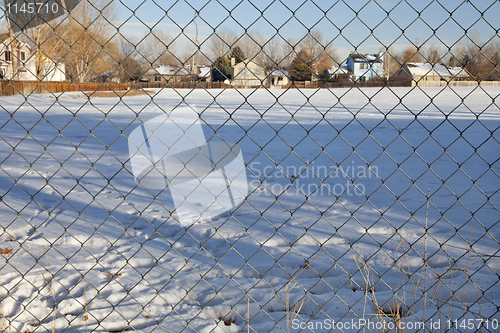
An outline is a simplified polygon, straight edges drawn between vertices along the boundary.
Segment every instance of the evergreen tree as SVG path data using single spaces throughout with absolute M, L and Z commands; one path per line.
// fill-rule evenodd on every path
M 291 63 L 289 72 L 290 74 L 290 78 L 294 81 L 302 81 L 311 80 L 312 72 L 308 58 L 307 54 L 304 50 L 300 50 Z
M 241 46 L 236 46 L 236 47 L 232 49 L 231 56 L 235 58 L 235 63 L 237 64 L 246 60 L 246 57 L 243 50 L 239 47 Z
M 216 61 L 212 69 L 212 75 L 213 81 L 223 81 L 227 79 L 231 79 L 231 64 L 229 60 L 224 56 L 220 56 Z

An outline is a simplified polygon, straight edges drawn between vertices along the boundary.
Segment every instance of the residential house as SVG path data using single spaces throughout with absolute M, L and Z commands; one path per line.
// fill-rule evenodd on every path
M 43 77 L 43 81 L 64 81 L 68 79 L 66 73 L 65 68 L 65 64 L 61 62 L 55 62 L 50 59 L 48 59 L 45 63 L 41 74 Z
M 199 66 L 195 65 L 195 78 L 200 81 L 204 81 L 209 82 L 211 81 L 211 67 L 207 66 Z
M 289 84 L 288 71 L 282 68 L 275 68 L 267 72 L 268 73 L 267 77 L 271 86 L 286 86 Z
M 398 72 L 397 75 L 405 75 L 410 77 L 415 81 L 425 82 L 426 81 L 466 81 L 472 79 L 470 75 L 467 70 L 459 67 L 448 67 L 442 64 L 420 63 L 415 63 L 405 63 L 402 67 Z
M 31 48 L 28 44 L 14 40 L 7 34 L 4 34 L 0 36 L 0 79 L 5 79 L 9 80 L 13 79 L 18 80 L 38 80 L 36 73 L 36 60 Z M 39 74 L 43 77 L 43 81 L 62 81 L 67 80 L 65 69 L 65 64 L 60 62 L 56 62 L 51 59 L 46 59 L 42 67 L 42 72 Z M 16 52 L 16 56 L 13 55 L 14 43 L 17 43 Z M 16 69 L 17 73 L 14 73 L 14 66 Z
M 351 79 L 355 81 L 365 81 L 375 79 L 381 79 L 383 76 L 383 67 L 382 54 L 367 54 L 351 53 L 346 63 L 348 71 L 352 72 Z
M 9 80 L 13 79 L 20 80 L 36 80 L 36 65 L 34 57 L 31 57 L 32 50 L 28 44 L 20 42 L 11 38 L 8 34 L 2 34 L 0 37 L 0 78 Z M 17 47 L 13 46 L 17 43 Z M 13 73 L 15 69 L 17 73 Z
M 329 79 L 331 81 L 348 81 L 352 72 L 349 71 L 346 65 L 342 65 L 344 66 L 334 66 L 329 69 L 328 68 L 325 72 L 325 77 Z
M 189 70 L 185 68 L 180 66 L 165 65 L 157 68 L 152 68 L 147 71 L 143 76 L 141 81 L 158 82 L 167 82 L 171 83 L 180 82 L 190 82 L 195 80 L 195 76 L 191 74 Z
M 235 62 L 235 58 L 231 58 L 231 70 L 232 84 L 236 86 L 247 86 L 251 87 L 255 86 L 266 85 L 268 84 L 267 74 L 265 68 L 263 66 L 252 60 L 245 60 L 236 64 Z

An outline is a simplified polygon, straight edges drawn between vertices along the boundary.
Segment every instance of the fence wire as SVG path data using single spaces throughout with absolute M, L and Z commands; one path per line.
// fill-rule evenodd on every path
M 499 1 L 259 1 L 124 1 L 98 0 L 34 1 L 4 0 L 0 52 L 0 234 L 0 326 L 4 332 L 336 332 L 499 331 L 500 307 L 499 182 L 500 5 Z

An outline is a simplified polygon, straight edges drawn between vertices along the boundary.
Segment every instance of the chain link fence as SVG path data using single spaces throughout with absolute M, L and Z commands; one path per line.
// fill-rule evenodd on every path
M 4 332 L 316 332 L 499 332 L 500 307 L 499 114 L 500 72 L 499 1 L 198 1 L 24 1 L 4 0 L 2 20 L 5 24 L 0 49 L 0 248 L 0 326 Z

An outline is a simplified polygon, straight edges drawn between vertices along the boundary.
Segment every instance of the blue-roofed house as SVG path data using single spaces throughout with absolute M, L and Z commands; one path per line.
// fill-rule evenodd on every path
M 359 80 L 364 81 L 375 79 L 383 79 L 383 65 L 382 54 L 367 54 L 351 53 L 346 63 L 348 70 L 352 72 L 351 79 L 355 81 Z

